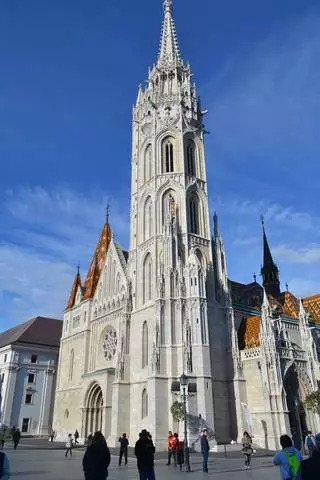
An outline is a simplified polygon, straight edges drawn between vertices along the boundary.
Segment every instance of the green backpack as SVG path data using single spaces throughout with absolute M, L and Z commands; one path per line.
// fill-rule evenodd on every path
M 300 461 L 296 453 L 297 452 L 291 453 L 287 452 L 289 451 L 283 450 L 283 452 L 286 457 L 288 461 L 290 472 L 291 477 L 289 477 L 293 480 L 295 479 L 300 470 Z

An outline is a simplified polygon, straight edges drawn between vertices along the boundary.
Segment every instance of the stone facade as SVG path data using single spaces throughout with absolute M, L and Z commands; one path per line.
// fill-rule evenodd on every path
M 181 392 L 179 381 L 182 372 L 189 377 L 188 424 L 190 441 L 196 446 L 200 427 L 207 424 L 218 440 L 227 442 L 247 426 L 242 404 L 261 406 L 264 393 L 261 372 L 266 372 L 265 362 L 257 369 L 256 353 L 247 360 L 239 349 L 236 316 L 227 274 L 225 252 L 215 215 L 213 239 L 211 235 L 205 157 L 203 116 L 190 68 L 181 58 L 172 13 L 172 0 L 165 0 L 160 49 L 156 64 L 149 70 L 147 87 L 140 86 L 133 111 L 132 130 L 130 251 L 123 252 L 112 236 L 108 218 L 104 226 L 85 281 L 77 273 L 64 316 L 54 418 L 54 429 L 62 439 L 77 428 L 83 438 L 95 430 L 102 429 L 110 445 L 116 445 L 120 434 L 126 432 L 133 443 L 142 427 L 151 431 L 158 449 L 166 449 L 167 432 L 175 425 L 169 409 Z M 270 447 L 275 436 L 286 427 L 284 405 L 277 420 L 281 426 L 270 433 Z M 270 426 L 271 405 L 260 416 Z M 262 359 L 271 348 L 269 343 L 259 355 Z M 274 374 L 280 374 L 275 366 Z

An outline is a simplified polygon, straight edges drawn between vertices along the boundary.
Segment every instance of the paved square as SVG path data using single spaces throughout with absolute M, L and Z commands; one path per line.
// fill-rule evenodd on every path
M 53 450 L 47 449 L 43 450 L 33 449 L 28 450 L 22 447 L 15 452 L 9 445 L 6 449 L 9 458 L 12 474 L 12 478 L 20 478 L 24 480 L 83 480 L 82 464 L 83 450 L 74 450 L 72 458 L 64 458 L 64 450 Z M 272 458 L 268 457 L 260 458 L 253 458 L 252 469 L 248 471 L 243 471 L 243 458 L 239 452 L 239 458 L 215 458 L 212 456 L 209 463 L 209 475 L 203 474 L 201 470 L 201 461 L 199 457 L 191 457 L 192 471 L 188 476 L 195 480 L 201 480 L 205 477 L 224 480 L 234 479 L 241 480 L 269 480 L 273 479 L 278 480 L 280 477 L 278 469 L 272 466 Z M 111 464 L 109 470 L 109 476 L 110 480 L 136 480 L 138 477 L 135 459 L 129 458 L 128 467 L 117 467 L 117 456 L 112 456 Z M 177 480 L 186 474 L 173 467 L 168 468 L 165 464 L 165 460 L 156 460 L 156 479 Z

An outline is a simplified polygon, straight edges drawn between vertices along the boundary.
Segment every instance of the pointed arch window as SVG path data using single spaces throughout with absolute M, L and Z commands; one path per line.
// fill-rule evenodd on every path
M 201 338 L 202 344 L 206 344 L 207 342 L 206 327 L 206 323 L 205 308 L 203 304 L 201 307 L 200 313 L 201 331 Z
M 143 419 L 147 417 L 148 415 L 148 394 L 146 389 L 143 389 L 142 394 L 142 403 L 141 418 Z
M 152 259 L 150 254 L 148 254 L 145 259 L 144 263 L 143 272 L 143 303 L 145 303 L 151 300 L 152 300 Z
M 165 311 L 163 306 L 161 307 L 160 318 L 160 341 L 161 345 L 165 345 L 166 340 L 165 335 Z
M 151 197 L 148 197 L 145 203 L 144 210 L 144 238 L 145 240 L 151 237 L 153 233 L 153 223 L 152 206 L 152 202 Z
M 195 176 L 195 145 L 193 141 L 189 141 L 188 145 L 187 146 L 187 171 L 188 175 Z
M 148 328 L 146 320 L 143 324 L 142 331 L 142 368 L 145 368 L 148 364 Z
M 172 138 L 168 138 L 164 140 L 163 145 L 162 154 L 163 158 L 162 160 L 163 168 L 163 172 L 165 173 L 169 173 L 174 171 L 174 147 L 173 140 Z
M 197 196 L 193 195 L 190 200 L 189 208 L 190 220 L 190 227 L 191 233 L 198 234 L 199 234 L 199 222 L 198 201 Z
M 69 368 L 69 380 L 72 380 L 73 376 L 74 364 L 74 350 L 72 349 L 70 353 Z
M 144 182 L 148 182 L 151 179 L 152 175 L 152 147 L 150 143 L 145 150 L 144 161 Z

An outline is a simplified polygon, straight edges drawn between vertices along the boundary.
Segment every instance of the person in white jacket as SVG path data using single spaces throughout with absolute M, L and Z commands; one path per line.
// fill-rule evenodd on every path
M 3 480 L 9 480 L 10 478 L 10 469 L 8 457 L 2 452 L 0 452 L 0 479 Z
M 67 440 L 66 443 L 66 448 L 65 457 L 69 456 L 68 455 L 69 452 L 71 457 L 72 457 L 72 451 L 73 443 L 72 434 L 68 434 Z

